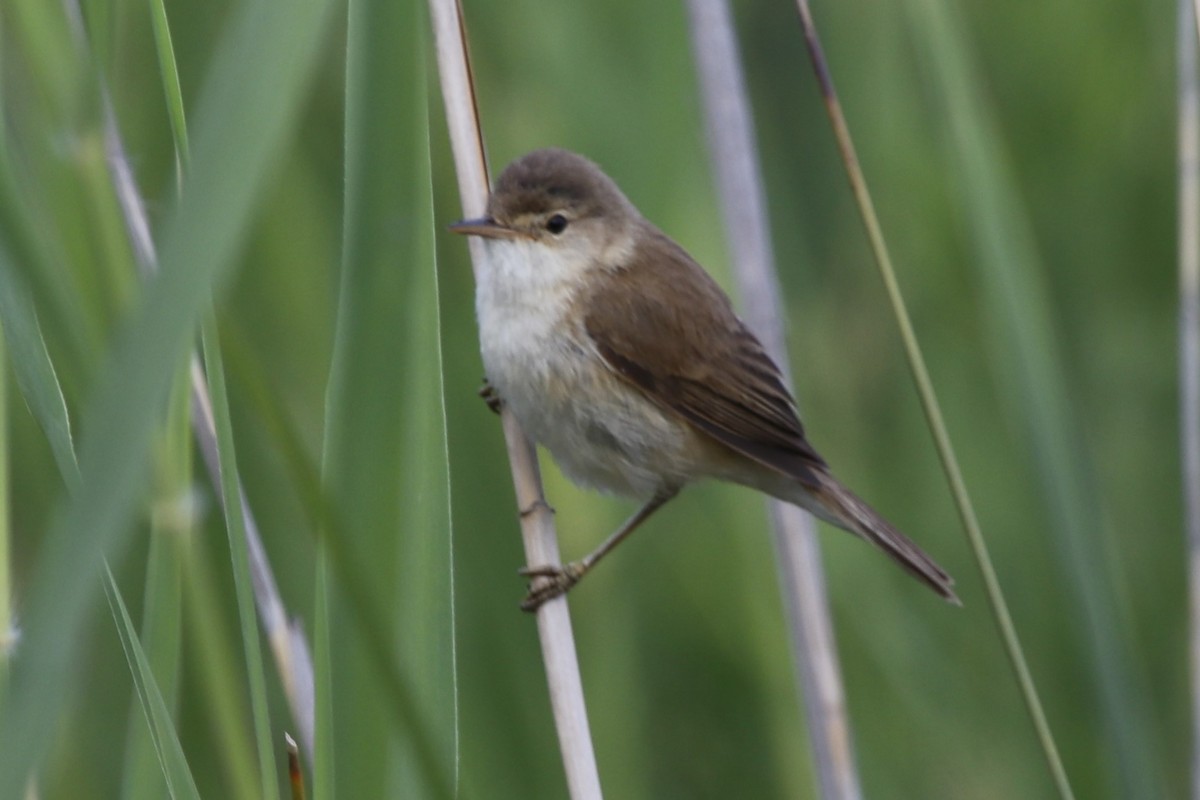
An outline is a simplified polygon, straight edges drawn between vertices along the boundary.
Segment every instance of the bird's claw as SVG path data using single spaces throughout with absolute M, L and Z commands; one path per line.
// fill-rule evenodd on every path
M 522 610 L 528 612 L 536 612 L 543 603 L 565 594 L 578 583 L 586 570 L 580 562 L 572 562 L 561 566 L 555 565 L 546 565 L 520 568 L 519 574 L 532 579 L 525 597 L 520 604 Z
M 478 390 L 478 394 L 492 411 L 497 414 L 501 413 L 503 406 L 503 400 L 485 376 L 483 384 Z

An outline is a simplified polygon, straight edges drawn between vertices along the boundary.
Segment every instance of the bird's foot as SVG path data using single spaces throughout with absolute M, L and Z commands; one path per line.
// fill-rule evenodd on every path
M 478 390 L 478 394 L 492 411 L 497 414 L 501 413 L 503 406 L 503 401 L 498 393 L 485 376 L 483 384 Z
M 543 603 L 565 594 L 580 581 L 588 569 L 580 562 L 571 562 L 564 565 L 547 565 L 532 567 L 523 567 L 518 571 L 521 575 L 532 579 L 527 593 L 520 606 L 525 612 L 536 612 Z

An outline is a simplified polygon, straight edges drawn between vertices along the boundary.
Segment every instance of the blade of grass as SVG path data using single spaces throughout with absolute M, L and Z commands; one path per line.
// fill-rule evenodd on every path
M 208 386 L 197 359 L 192 360 L 193 401 L 196 411 L 192 424 L 214 484 L 220 486 L 232 472 L 234 485 L 219 493 L 223 510 L 232 523 L 228 528 L 239 530 L 245 546 L 236 543 L 232 552 L 236 561 L 248 560 L 249 581 L 284 687 L 286 696 L 306 747 L 312 752 L 314 744 L 314 725 L 312 661 L 302 627 L 289 619 L 239 477 L 229 464 L 223 469 L 219 463 L 216 426 Z M 164 6 L 160 0 L 151 0 L 160 70 L 172 126 L 180 188 L 183 183 L 181 169 L 191 160 L 186 123 L 173 47 Z M 112 132 L 114 173 L 118 183 L 128 187 L 121 194 L 131 232 L 145 243 L 143 261 L 152 272 L 157 268 L 152 240 L 149 236 L 144 207 L 136 190 L 114 126 Z M 261 681 L 252 680 L 251 686 L 261 756 L 273 751 L 264 721 L 266 702 Z M 256 643 L 246 651 L 257 650 L 257 631 L 244 626 L 243 637 Z M 253 615 L 242 613 L 242 623 L 253 623 Z M 268 765 L 263 774 L 265 781 L 273 771 Z M 240 594 L 239 599 L 243 612 L 248 607 Z M 233 506 L 240 506 L 240 512 L 230 517 Z M 215 338 L 215 326 L 209 326 L 212 332 L 208 338 Z
M 688 0 L 688 7 L 693 54 L 697 64 L 708 140 L 731 260 L 749 327 L 759 336 L 790 385 L 791 380 L 777 273 L 773 255 L 766 202 L 753 125 L 730 7 L 726 0 Z M 862 795 L 855 763 L 850 724 L 825 587 L 820 548 L 812 516 L 782 501 L 768 500 L 780 585 L 790 630 L 797 681 L 805 713 L 821 798 L 855 800 Z
M 394 729 L 409 731 L 416 758 L 434 797 L 453 798 L 453 765 L 441 763 L 431 724 L 425 720 L 407 679 L 397 666 L 393 638 L 385 621 L 387 617 L 373 587 L 359 577 L 367 570 L 355 560 L 359 554 L 346 546 L 346 535 L 337 509 L 332 506 L 321 487 L 321 476 L 298 431 L 267 389 L 262 378 L 264 370 L 233 340 L 225 342 L 227 362 L 240 392 L 257 411 L 257 416 L 271 440 L 278 445 L 280 455 L 320 544 L 327 556 L 329 580 L 336 582 L 350 609 L 348 616 L 351 624 L 361 628 L 360 640 L 365 646 L 365 654 L 380 677 L 379 702 L 392 713 Z M 320 648 L 327 645 L 320 629 L 315 634 L 315 661 L 325 660 Z M 319 760 L 326 751 L 319 735 L 314 756 Z M 317 766 L 313 777 L 320 780 L 332 773 Z M 322 698 L 317 696 L 317 712 L 330 713 L 331 709 L 322 709 Z M 325 734 L 330 729 L 318 718 L 317 730 Z
M 318 561 L 314 583 L 315 598 L 313 611 L 314 625 L 314 728 L 321 733 L 315 737 L 312 767 L 314 800 L 331 800 L 335 799 L 334 780 L 334 724 L 332 686 L 332 672 L 333 650 L 330 616 L 332 581 L 330 568 L 332 557 L 323 552 L 318 554 Z M 317 675 L 330 677 L 317 680 Z
M 187 643 L 188 661 L 194 663 L 206 721 L 211 729 L 211 736 L 221 757 L 220 762 L 229 785 L 223 796 L 245 800 L 256 800 L 261 794 L 261 770 L 255 759 L 255 746 L 250 732 L 252 721 L 247 709 L 244 682 L 234 641 L 224 614 L 224 584 L 218 581 L 208 550 L 196 541 L 188 541 L 181 550 L 184 597 L 184 629 L 188 637 Z
M 88 279 L 80 283 L 86 287 L 84 295 L 91 298 L 105 330 L 111 330 L 113 319 L 128 308 L 137 292 L 136 262 L 120 205 L 116 200 L 108 155 L 108 128 L 116 129 L 107 107 L 102 111 L 101 133 L 90 132 L 83 143 L 76 147 L 77 172 L 84 187 L 85 211 L 90 221 L 92 263 L 77 266 L 77 270 L 89 275 Z M 108 106 L 106 95 L 101 104 Z
M 15 0 L 5 5 L 5 18 L 12 28 L 12 41 L 27 43 L 22 53 L 32 63 L 30 73 L 38 88 L 39 94 L 60 118 L 73 115 L 84 98 L 85 61 L 72 45 L 72 27 L 79 22 L 65 13 L 62 5 L 34 0 Z
M 56 457 L 63 479 L 69 487 L 77 487 L 79 476 L 70 430 L 69 418 L 59 383 L 31 306 L 27 296 L 16 286 L 9 286 L 0 299 L 0 310 L 5 328 L 17 335 L 20 346 L 13 354 L 14 367 L 23 378 L 22 387 L 27 403 L 38 419 Z M 121 614 L 113 607 L 114 618 L 128 658 L 144 716 L 150 723 L 150 738 L 162 773 L 173 796 L 181 796 L 181 790 L 191 778 L 185 762 L 180 762 L 182 754 L 153 669 L 136 639 L 131 644 L 123 625 L 130 624 L 118 592 Z M 165 649 L 159 648 L 160 675 L 167 677 L 173 688 L 178 651 L 177 636 L 172 642 L 168 634 L 178 628 L 167 623 L 165 631 L 156 631 L 156 638 L 164 641 Z M 2 589 L 6 609 L 8 600 L 6 580 Z M 109 572 L 109 592 L 117 592 Z M 5 528 L 7 524 L 7 501 L 0 505 L 5 511 Z M 148 617 L 153 613 L 149 599 L 146 609 Z M 4 477 L 2 492 L 7 493 L 7 478 Z M 174 740 L 173 751 L 168 740 Z M 184 453 L 188 453 L 185 438 Z
M 801 24 L 820 89 L 862 218 L 901 333 L 907 358 L 930 429 L 964 528 L 984 582 L 992 613 L 1059 795 L 1066 800 L 1074 797 L 1006 603 L 942 416 L 941 410 L 909 317 L 882 232 L 832 80 L 807 1 L 796 0 Z
M 7 151 L 0 151 L 0 279 L 8 286 L 24 286 L 48 329 L 57 332 L 60 346 L 59 364 L 69 374 L 86 374 L 97 344 L 89 339 L 79 308 L 79 298 L 64 285 L 56 256 L 37 239 L 33 222 L 38 215 L 36 204 L 23 205 L 28 193 L 19 183 Z
M 31 194 L 31 204 L 51 213 L 38 214 L 38 221 L 63 253 L 61 279 L 70 285 L 82 302 L 77 305 L 94 342 L 107 342 L 115 317 L 128 307 L 135 281 L 129 245 L 106 166 L 103 140 L 107 113 L 105 82 L 113 30 L 108 3 L 91 0 L 64 0 L 57 10 L 64 14 L 68 24 L 64 27 L 73 56 L 83 68 L 77 88 L 79 107 L 74 115 L 42 120 L 61 130 L 67 144 L 64 154 L 42 149 L 42 157 L 29 159 L 26 163 L 39 165 L 29 172 L 38 188 Z
M 73 0 L 73 12 L 84 24 L 91 47 L 94 63 L 99 71 L 106 73 L 111 70 L 113 48 L 115 40 L 115 4 L 109 0 Z
M 462 10 L 458 0 L 428 0 L 435 33 L 439 76 L 464 218 L 482 216 L 486 206 L 489 189 L 486 156 L 473 85 Z M 561 596 L 540 606 L 536 615 L 550 698 L 571 800 L 595 800 L 602 796 L 566 596 Z M 527 563 L 531 566 L 560 564 L 560 558 L 553 516 L 545 500 L 535 449 L 510 412 L 504 411 L 501 416 L 515 490 Z M 475 273 L 485 268 L 486 255 L 481 242 L 473 238 L 468 244 Z
M 105 588 L 138 695 L 144 710 L 152 739 L 172 798 L 187 798 L 199 800 L 200 796 L 178 738 L 170 713 L 157 685 L 148 659 L 138 639 L 124 602 L 109 568 L 105 563 Z
M 430 736 L 440 765 L 457 765 L 456 708 L 449 503 L 449 473 L 443 405 L 423 38 L 426 27 L 421 4 L 374 0 L 350 0 L 348 11 L 345 129 L 345 197 L 343 259 L 335 341 L 327 395 L 323 475 L 331 502 L 340 510 L 345 546 L 358 570 L 353 580 L 370 586 L 372 595 L 385 601 L 384 633 L 413 692 L 422 718 L 431 727 L 422 733 L 397 729 L 379 700 L 381 679 L 368 658 L 361 628 L 332 626 L 332 673 L 317 680 L 330 680 L 333 703 L 333 786 L 338 795 L 352 797 L 429 796 L 435 789 L 418 768 L 415 738 Z M 329 612 L 335 619 L 351 612 L 336 580 L 332 583 Z
M 1111 589 L 1112 571 L 1097 540 L 1106 527 L 1101 491 L 1096 482 L 1067 384 L 1068 368 L 1055 334 L 1050 303 L 1032 229 L 1023 209 L 996 122 L 980 98 L 987 96 L 968 50 L 970 40 L 953 4 L 928 1 L 910 4 L 913 32 L 923 51 L 928 53 L 944 127 L 950 134 L 952 155 L 976 255 L 970 262 L 977 267 L 984 304 L 998 356 L 990 360 L 997 366 L 1006 401 L 1026 427 L 1027 443 L 1047 510 L 1076 619 L 1093 656 L 1088 659 L 1123 790 L 1123 797 L 1164 797 L 1154 723 L 1149 719 L 1146 690 L 1128 634 L 1118 626 L 1127 617 Z
M 29 340 L 30 346 L 22 348 L 23 363 L 22 371 L 31 375 L 30 385 L 36 388 L 30 394 L 39 419 L 52 419 L 56 424 L 43 424 L 44 429 L 52 437 L 52 444 L 60 455 L 60 467 L 69 486 L 78 484 L 78 471 L 74 459 L 73 444 L 70 439 L 70 427 L 62 397 L 53 368 L 37 330 L 24 333 L 23 341 Z M 182 502 L 190 480 L 190 451 L 184 437 L 181 449 L 185 466 L 174 486 L 167 486 L 165 491 L 168 496 L 164 502 L 169 508 L 156 509 L 155 529 L 160 528 L 166 517 L 174 517 L 166 524 L 178 532 L 180 509 L 172 504 Z M 167 665 L 161 672 L 173 686 L 175 675 L 170 663 L 178 660 L 178 637 L 157 636 L 164 651 L 156 660 L 156 665 L 165 661 Z M 244 755 L 245 747 L 232 747 L 229 761 L 235 775 L 254 775 Z M 5 320 L 15 325 L 30 323 L 36 326 L 36 319 L 26 314 L 10 314 Z M 240 732 L 236 725 L 217 738 L 224 742 L 238 742 Z M 178 617 L 179 587 L 177 583 L 174 589 L 174 602 L 168 597 L 164 604 L 168 615 L 173 606 Z M 146 613 L 150 620 L 155 612 L 154 605 L 158 592 L 156 591 L 146 599 Z M 181 410 L 173 402 L 172 409 L 175 418 L 186 422 L 188 416 L 185 408 Z M 160 470 L 158 474 L 160 481 L 171 481 L 166 475 L 169 470 Z M 227 690 L 213 693 L 218 698 L 232 696 Z M 237 719 L 236 713 L 225 713 L 224 719 Z M 216 648 L 204 647 L 202 651 L 211 655 Z M 239 796 L 252 797 L 254 792 L 242 791 Z M 178 628 L 167 623 L 166 628 L 178 632 Z M 135 759 L 133 769 L 137 770 L 135 753 L 131 751 L 130 756 Z M 136 782 L 138 777 L 135 773 L 130 779 Z M 226 687 L 234 682 L 225 680 Z M 224 706 L 219 702 L 215 705 L 219 708 Z
M 235 590 L 255 730 L 263 800 L 279 800 L 278 769 L 276 764 L 267 695 L 265 669 L 262 657 L 255 607 L 255 596 L 247 550 L 247 538 L 232 427 L 225 387 L 224 371 L 215 321 L 210 314 L 202 323 L 204 351 L 218 441 L 220 487 L 231 556 Z
M 1184 525 L 1188 557 L 1191 697 L 1191 798 L 1200 800 L 1200 77 L 1197 72 L 1197 26 L 1200 22 L 1194 0 L 1180 0 L 1178 7 L 1177 91 L 1178 95 L 1178 146 L 1179 350 L 1179 389 Z
M 234 522 L 243 532 L 245 547 L 234 548 L 234 558 L 247 557 L 254 599 L 280 675 L 288 702 L 306 748 L 311 753 L 314 746 L 314 713 L 312 660 L 302 626 L 289 619 L 239 476 L 234 472 L 235 493 L 219 492 L 223 512 L 229 517 L 231 496 L 240 508 L 240 519 Z M 157 272 L 157 257 L 144 206 L 124 153 L 120 137 L 110 113 L 108 126 L 109 160 L 129 230 L 145 272 Z M 182 170 L 190 161 L 190 149 L 174 51 L 164 5 L 160 0 L 150 0 L 155 29 L 157 55 L 174 138 L 178 184 L 182 190 Z M 217 427 L 207 382 L 197 357 L 193 357 L 191 365 L 193 428 L 214 486 L 220 486 L 235 464 L 222 468 L 217 441 Z M 264 745 L 260 715 L 256 713 L 260 752 L 270 749 L 269 741 Z M 265 698 L 259 698 L 256 683 L 252 682 L 255 707 L 265 706 Z M 258 637 L 244 629 L 242 637 Z M 216 334 L 216 327 L 211 325 L 213 339 Z
M 15 271 L 7 264 L 0 264 L 0 322 L 7 340 L 18 387 L 47 439 L 63 478 L 70 486 L 77 477 L 77 467 L 67 406 L 52 362 L 48 352 L 30 295 L 18 281 Z M 7 252 L 0 247 L 0 261 L 7 261 Z
M 290 619 L 284 605 L 244 490 L 239 481 L 238 494 L 243 517 L 247 554 L 251 571 L 251 582 L 263 630 L 269 641 L 293 717 L 300 728 L 301 738 L 309 752 L 314 751 L 314 697 L 312 660 L 301 622 Z M 193 429 L 209 473 L 216 485 L 221 481 L 215 422 L 207 385 L 198 359 L 193 358 L 191 368 L 193 411 Z
M 64 241 L 54 241 L 55 222 L 70 228 L 70 221 L 60 219 L 79 211 L 78 159 L 64 158 L 61 152 L 54 153 L 53 178 L 60 179 L 68 172 L 73 192 L 68 211 L 58 207 L 44 189 L 52 177 L 30 165 L 38 159 L 17 159 L 7 148 L 0 151 L 0 241 L 8 252 L 9 263 L 22 277 L 48 327 L 66 348 L 59 358 L 65 374 L 86 376 L 96 359 L 100 337 L 94 326 L 94 304 L 86 302 L 73 285 L 72 268 L 64 254 L 69 248 Z M 26 44 L 20 49 L 36 92 L 36 100 L 19 119 L 32 120 L 39 137 L 43 129 L 59 131 L 58 147 L 68 138 L 80 143 L 90 134 L 92 74 L 87 73 L 80 22 L 69 3 L 44 3 L 37 0 L 16 0 L 5 6 L 5 17 L 13 35 L 12 41 Z
M 0 328 L 0 699 L 6 686 L 10 659 L 16 646 L 17 630 L 12 607 L 10 522 L 11 518 L 11 495 L 9 485 L 9 476 L 8 371 L 6 367 L 7 348 L 4 333 Z M 4 708 L 0 704 L 0 713 Z
M 64 481 L 71 487 L 78 483 L 78 475 L 68 414 L 55 371 L 27 296 L 15 285 L 0 292 L 0 315 L 6 329 L 16 334 L 21 346 L 13 355 L 14 368 L 22 378 L 22 389 L 27 403 L 40 423 L 54 453 Z M 178 657 L 178 638 L 169 635 L 178 628 L 168 622 L 155 625 L 151 622 L 155 617 L 153 598 L 158 597 L 159 591 L 148 595 L 146 610 L 148 631 L 153 628 L 152 641 L 161 642 L 155 649 L 154 663 L 157 675 L 166 680 L 165 686 L 173 687 Z M 135 765 L 130 770 L 146 777 L 140 783 L 153 785 L 151 776 L 156 775 L 166 765 L 140 764 L 136 744 L 127 751 L 127 764 Z M 136 737 L 144 735 L 145 728 L 139 724 L 131 729 L 131 742 L 141 741 Z M 171 555 L 161 556 L 163 542 L 158 542 L 159 546 L 151 556 L 152 565 Z M 3 586 L 4 602 L 8 600 L 7 586 Z M 179 615 L 176 601 L 175 616 Z M 148 582 L 157 583 L 151 576 Z
M 151 503 L 150 526 L 140 639 L 153 675 L 169 711 L 174 715 L 177 705 L 181 660 L 182 577 L 180 573 L 180 539 L 191 536 L 193 520 L 190 505 L 192 451 L 188 424 L 187 383 L 177 377 L 172 393 L 168 418 L 155 446 L 155 488 Z M 122 797 L 126 800 L 148 800 L 162 796 L 165 787 L 150 733 L 143 723 L 145 712 L 138 697 L 131 705 L 122 773 Z
M 169 703 L 170 711 L 175 711 L 182 651 L 182 590 L 181 557 L 192 533 L 191 483 L 193 451 L 190 442 L 189 377 L 185 369 L 177 375 L 172 390 L 167 420 L 156 442 L 155 496 L 152 502 L 149 549 L 143 604 L 142 636 L 152 670 Z M 157 256 L 146 215 L 121 138 L 110 97 L 104 84 L 100 88 L 104 130 L 104 147 L 109 181 L 116 200 L 127 243 L 144 278 L 157 271 Z M 128 800 L 161 796 L 163 788 L 155 767 L 150 738 L 140 722 L 140 708 L 131 710 L 122 781 L 122 796 Z
M 28 296 L 15 285 L 8 285 L 0 294 L 0 315 L 3 319 L 4 328 L 15 333 L 21 347 L 13 354 L 16 373 L 23 377 L 22 387 L 27 403 L 40 423 L 54 453 L 64 481 L 70 487 L 77 488 L 79 477 L 72 440 L 70 422 L 62 392 Z M 171 638 L 170 632 L 177 632 L 177 626 L 170 624 L 168 607 L 168 622 L 155 626 L 154 640 L 162 643 L 155 650 L 157 673 L 167 680 L 166 686 L 173 687 L 178 657 L 178 637 Z M 145 676 L 138 675 L 135 663 L 130 661 L 143 706 L 143 714 L 151 714 L 146 692 L 162 697 L 152 670 L 148 687 Z M 163 760 L 162 748 L 158 740 L 163 735 L 159 729 L 151 728 L 150 737 L 158 756 L 159 766 L 154 772 L 163 770 L 170 786 L 175 767 Z M 154 600 L 158 595 L 158 591 L 148 596 L 146 611 L 148 621 L 155 619 Z M 136 745 L 126 753 L 134 770 L 139 770 Z M 175 616 L 178 616 L 178 586 L 176 582 Z M 120 633 L 121 620 L 114 609 L 114 616 Z M 189 453 L 185 440 L 183 450 L 186 461 Z M 181 491 L 177 484 L 174 488 L 176 499 Z M 140 733 L 146 730 L 139 725 L 136 730 Z M 185 474 L 183 481 L 185 491 L 187 479 Z M 128 655 L 132 657 L 122 636 Z M 0 273 L 12 276 L 7 270 Z M 181 418 L 186 421 L 186 411 Z
M 165 7 L 163 0 L 148 0 L 160 73 L 172 133 L 175 143 L 175 160 L 177 187 L 182 188 L 184 172 L 187 168 L 190 157 L 190 151 L 185 110 L 174 51 L 174 47 Z
M 197 168 L 166 229 L 162 274 L 148 287 L 116 347 L 110 370 L 102 378 L 84 413 L 80 488 L 55 517 L 32 570 L 25 606 L 28 631 L 3 702 L 7 712 L 0 719 L 0 796 L 15 796 L 45 748 L 63 706 L 81 636 L 79 631 L 98 580 L 102 554 L 117 555 L 130 536 L 129 520 L 142 485 L 148 444 L 161 414 L 173 371 L 182 360 L 212 288 L 229 270 L 259 188 L 293 118 L 312 69 L 332 3 L 327 0 L 306 0 L 286 5 L 256 4 L 241 6 L 219 47 L 198 108 L 193 162 Z
M 231 466 L 222 469 L 218 452 L 216 425 L 206 381 L 198 360 L 193 356 L 190 373 L 191 396 L 193 405 L 192 426 L 214 485 L 221 489 L 226 474 L 233 474 L 238 510 L 237 523 L 242 531 L 242 545 L 235 544 L 232 558 L 248 561 L 249 584 L 271 644 L 289 703 L 309 746 L 312 742 L 311 661 L 302 628 L 289 622 L 238 475 Z M 140 196 L 135 185 L 115 125 L 109 124 L 109 159 L 119 199 L 126 216 L 130 238 L 134 242 L 143 273 L 151 275 L 157 272 L 157 256 Z M 265 683 L 251 678 L 251 691 L 260 756 L 268 755 L 261 768 L 263 781 L 273 780 L 273 748 L 261 738 L 264 730 L 269 737 L 269 729 L 262 721 L 268 718 L 261 710 L 266 708 Z M 254 625 L 252 630 L 243 630 L 243 637 L 254 641 L 245 652 L 258 647 L 258 630 Z M 218 491 L 223 511 L 228 515 L 229 505 L 224 491 Z M 260 650 L 256 657 L 246 656 L 261 664 Z M 249 622 L 255 622 L 252 607 Z

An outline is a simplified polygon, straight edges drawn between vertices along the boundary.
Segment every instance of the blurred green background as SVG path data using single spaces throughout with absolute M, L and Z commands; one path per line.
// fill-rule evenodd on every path
M 1174 243 L 1174 9 L 1166 3 L 958 3 L 955 40 L 971 61 L 974 119 L 998 136 L 987 153 L 1020 229 L 1003 228 L 1021 265 L 981 264 L 974 176 L 955 155 L 954 114 L 946 108 L 926 15 L 933 0 L 820 4 L 813 9 L 961 462 L 1077 797 L 1127 797 L 1131 786 L 1181 798 L 1188 783 L 1186 612 L 1177 444 Z M 842 478 L 933 554 L 956 577 L 965 608 L 949 608 L 870 549 L 835 531 L 821 536 L 863 791 L 869 798 L 1028 798 L 1052 796 L 1052 787 L 997 636 L 939 466 L 819 99 L 791 4 L 742 1 L 734 4 L 765 173 L 798 396 L 811 438 Z M 602 785 L 611 798 L 812 797 L 814 784 L 761 498 L 742 489 L 706 485 L 686 491 L 570 597 Z M 683 4 L 619 0 L 592 4 L 464 1 L 492 170 L 536 146 L 566 146 L 598 161 L 639 207 L 729 287 L 732 282 L 713 191 Z M 265 392 L 297 429 L 313 463 L 319 464 L 339 286 L 343 210 L 344 9 L 336 8 L 313 81 L 254 214 L 249 239 L 217 300 L 242 477 L 289 607 L 311 623 L 316 552 L 311 522 L 256 393 Z M 466 244 L 444 230 L 460 214 L 430 45 L 429 112 L 452 520 L 460 783 L 470 798 L 566 796 L 533 618 L 520 613 L 522 551 L 500 426 L 475 395 L 481 378 Z M 22 201 L 59 237 L 58 251 L 81 265 L 70 289 L 95 352 L 55 360 L 72 414 L 85 407 L 108 344 L 137 297 L 134 278 L 88 268 L 104 227 L 82 178 L 87 140 L 39 99 L 37 42 L 0 7 L 6 149 L 28 177 Z M 147 9 L 138 1 L 89 1 L 83 20 L 106 73 L 122 134 L 154 225 L 165 220 L 177 194 L 174 153 Z M 41 785 L 46 798 L 118 795 L 131 683 L 108 610 L 97 592 L 80 669 Z M 1037 340 L 1065 394 L 1069 465 L 1085 488 L 1087 564 L 1059 545 L 1051 479 L 1028 420 L 1059 388 L 1015 383 L 1021 357 L 996 308 L 989 280 L 1008 281 L 1018 308 L 1049 320 L 1051 339 Z M 19 618 L 25 580 L 64 487 L 45 439 L 13 386 L 8 411 L 14 593 Z M 238 2 L 167 0 L 185 106 L 190 112 Z M 576 490 L 543 460 L 565 557 L 585 554 L 630 512 L 631 505 Z M 223 796 L 225 780 L 201 692 L 196 647 L 185 633 L 178 719 L 181 738 L 204 796 Z M 1072 587 L 1084 581 L 1100 594 L 1113 638 L 1125 712 L 1134 715 L 1139 756 L 1123 762 L 1097 680 L 1108 669 Z M 197 542 L 217 566 L 229 561 L 214 491 L 197 466 L 204 526 Z M 148 542 L 143 531 L 115 572 L 137 618 Z M 237 630 L 230 577 L 215 568 L 228 631 Z M 277 729 L 291 727 L 274 674 L 269 673 Z M 52 357 L 67 337 L 44 319 Z

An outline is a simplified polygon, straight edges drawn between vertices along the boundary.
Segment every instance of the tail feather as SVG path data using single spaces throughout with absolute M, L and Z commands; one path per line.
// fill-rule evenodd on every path
M 962 605 L 952 588 L 955 582 L 936 562 L 911 540 L 895 528 L 866 503 L 829 474 L 820 474 L 820 487 L 814 491 L 810 488 L 811 495 L 820 506 L 810 509 L 831 523 L 858 535 L 881 549 L 902 567 L 950 603 Z

